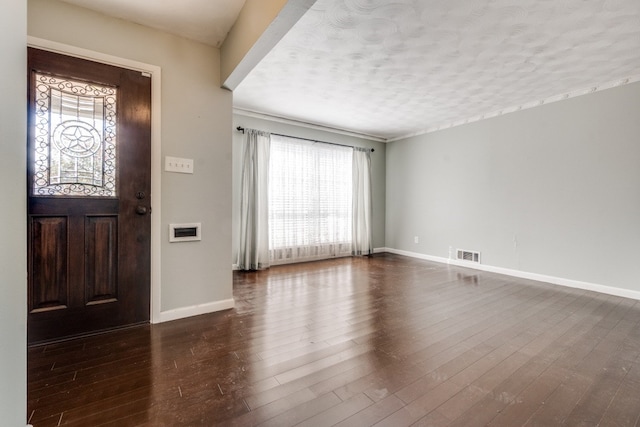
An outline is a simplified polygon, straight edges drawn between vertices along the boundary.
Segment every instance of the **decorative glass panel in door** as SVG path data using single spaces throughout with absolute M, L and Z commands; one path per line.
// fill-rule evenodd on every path
M 43 74 L 35 73 L 34 163 L 33 188 L 33 196 L 85 196 L 116 197 L 116 112 L 117 88 L 97 84 L 71 80 Z

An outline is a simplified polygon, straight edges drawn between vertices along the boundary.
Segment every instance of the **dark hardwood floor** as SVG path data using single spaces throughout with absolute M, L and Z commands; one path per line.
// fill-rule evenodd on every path
M 333 426 L 471 426 L 638 425 L 640 410 L 640 302 L 632 300 L 381 253 L 371 258 L 350 258 L 276 267 L 264 272 L 234 273 L 235 309 L 157 325 L 139 327 L 28 349 L 28 416 L 33 426 L 252 426 Z

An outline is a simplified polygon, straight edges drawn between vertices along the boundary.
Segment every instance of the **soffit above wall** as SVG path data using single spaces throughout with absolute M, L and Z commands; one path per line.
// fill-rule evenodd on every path
M 182 0 L 178 1 L 160 0 L 63 0 L 63 1 L 108 15 L 174 34 L 216 47 L 220 46 L 237 18 L 246 0 Z
M 234 91 L 234 108 L 390 139 L 455 125 L 636 80 L 640 78 L 640 4 L 639 0 L 531 0 L 515 2 L 511 0 L 393 0 L 319 0 L 249 74 Z

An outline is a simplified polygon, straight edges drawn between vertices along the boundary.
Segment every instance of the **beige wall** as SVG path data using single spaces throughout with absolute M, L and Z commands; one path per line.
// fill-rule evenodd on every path
M 162 120 L 161 133 L 163 162 L 166 155 L 195 159 L 193 175 L 162 172 L 161 182 L 161 312 L 232 299 L 231 254 L 231 159 L 232 93 L 220 87 L 220 53 L 218 49 L 135 24 L 96 13 L 54 0 L 28 0 L 28 35 L 162 67 Z M 168 243 L 168 223 L 202 222 L 202 242 Z
M 0 251 L 0 424 L 10 427 L 25 426 L 26 422 L 26 199 L 26 51 L 26 4 L 21 0 L 4 0 L 0 17 L 0 56 L 2 60 L 2 77 L 0 81 L 0 92 L 4 100 L 0 105 L 0 192 L 2 199 L 0 206 L 0 217 L 3 227 Z

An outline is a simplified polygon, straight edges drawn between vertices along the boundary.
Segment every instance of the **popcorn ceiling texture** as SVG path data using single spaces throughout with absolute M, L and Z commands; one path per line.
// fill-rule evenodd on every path
M 234 92 L 234 106 L 238 108 L 390 139 L 451 126 L 640 79 L 640 0 L 414 0 L 318 0 L 314 6 L 248 76 Z

